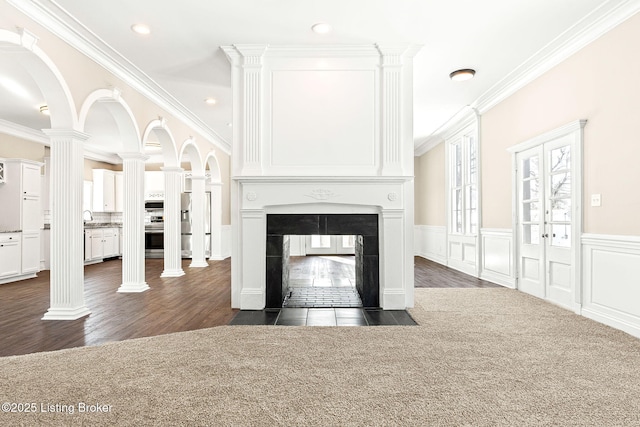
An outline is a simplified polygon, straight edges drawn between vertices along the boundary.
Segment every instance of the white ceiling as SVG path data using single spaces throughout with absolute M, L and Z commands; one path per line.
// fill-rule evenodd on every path
M 211 140 L 221 140 L 226 146 L 231 143 L 231 129 L 227 124 L 232 122 L 230 66 L 219 46 L 235 44 L 365 44 L 398 42 L 424 45 L 414 61 L 414 142 L 418 145 L 440 130 L 455 114 L 499 86 L 532 57 L 551 46 L 583 23 L 627 0 L 350 0 L 134 0 L 87 1 L 69 0 L 32 1 L 10 0 L 15 5 L 30 3 L 47 10 L 79 34 L 89 37 L 97 47 L 113 56 L 121 55 L 120 64 L 128 64 L 134 74 L 154 81 L 177 106 L 202 125 Z M 9 61 L 0 61 L 0 76 L 12 76 L 34 92 L 21 101 L 0 84 L 0 119 L 36 128 L 48 127 L 35 111 L 41 95 L 27 73 L 16 70 Z M 467 82 L 452 82 L 447 75 L 458 68 L 473 68 L 477 70 L 476 78 Z M 311 25 L 322 21 L 331 24 L 334 31 L 325 35 L 314 34 L 310 29 Z M 136 35 L 130 28 L 133 23 L 147 23 L 153 32 L 147 36 Z M 206 97 L 213 97 L 218 101 L 213 107 L 204 103 Z M 9 25 L 0 19 L 0 26 Z

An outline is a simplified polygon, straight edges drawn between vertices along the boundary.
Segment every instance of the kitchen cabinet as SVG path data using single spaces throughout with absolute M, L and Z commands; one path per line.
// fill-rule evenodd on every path
M 37 273 L 40 269 L 40 231 L 34 232 L 22 232 L 21 269 L 21 274 Z
M 95 229 L 85 229 L 85 261 L 115 257 L 120 255 L 119 239 L 120 231 L 118 228 L 99 228 Z
M 93 212 L 116 212 L 116 197 L 115 193 L 116 189 L 116 174 L 114 171 L 101 169 L 93 169 Z
M 5 159 L 6 182 L 0 185 L 0 230 L 11 230 L 34 231 L 43 228 L 44 223 L 41 202 L 41 179 L 40 172 L 42 163 L 18 159 Z
M 0 233 L 0 279 L 7 278 L 13 276 L 19 276 L 21 273 L 21 233 Z
M 124 181 L 122 172 L 115 172 L 115 212 L 124 212 L 123 206 L 124 192 Z
M 145 171 L 145 200 L 164 200 L 164 193 L 165 189 L 164 182 L 164 172 L 160 171 Z
M 42 188 L 42 179 L 41 175 L 42 163 L 20 159 L 4 159 L 5 182 L 0 185 L 0 231 L 7 231 L 0 234 L 0 283 L 20 280 L 35 276 L 40 269 L 40 234 L 44 224 L 41 202 Z

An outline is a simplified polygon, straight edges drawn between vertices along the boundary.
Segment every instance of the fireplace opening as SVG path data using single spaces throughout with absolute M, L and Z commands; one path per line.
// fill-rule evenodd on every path
M 356 272 L 355 245 L 357 236 L 351 235 L 315 235 L 311 236 L 286 236 L 284 241 L 289 240 L 289 257 L 283 256 L 283 284 L 284 300 L 282 306 L 288 308 L 347 308 L 362 307 L 362 300 L 356 289 Z M 287 252 L 286 242 L 284 252 Z
M 306 301 L 312 300 L 316 293 L 319 300 L 326 300 L 326 307 L 379 307 L 379 263 L 378 214 L 267 214 L 266 289 L 266 308 L 274 308 L 302 306 L 309 307 L 313 305 L 301 305 Z M 310 242 L 310 252 L 320 258 L 291 256 L 291 240 L 300 242 L 300 235 L 305 235 L 304 240 Z M 312 277 L 301 277 L 301 272 L 296 270 L 296 265 L 302 268 L 323 268 L 328 270 L 319 275 L 315 272 Z M 329 270 L 333 268 L 337 273 L 332 278 Z M 351 265 L 351 270 L 347 270 L 347 265 Z

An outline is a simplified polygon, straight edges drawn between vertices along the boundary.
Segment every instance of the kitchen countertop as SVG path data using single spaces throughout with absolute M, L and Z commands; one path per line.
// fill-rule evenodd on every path
M 85 229 L 106 228 L 122 228 L 122 224 L 120 223 L 85 223 L 84 226 Z
M 21 230 L 0 230 L 0 233 L 17 233 L 23 231 Z

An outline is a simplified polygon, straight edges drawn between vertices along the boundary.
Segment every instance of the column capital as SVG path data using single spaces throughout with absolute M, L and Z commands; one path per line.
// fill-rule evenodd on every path
M 140 160 L 145 161 L 150 158 L 149 157 L 149 156 L 142 153 L 136 152 L 126 152 L 122 153 L 117 153 L 119 157 L 120 157 L 124 160 Z
M 46 135 L 51 139 L 72 139 L 81 141 L 85 141 L 91 138 L 91 135 L 74 129 L 42 129 L 42 132 Z

